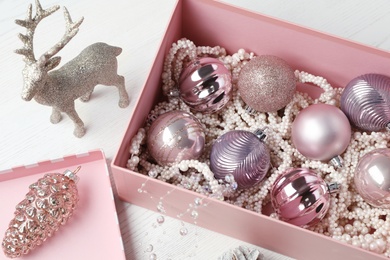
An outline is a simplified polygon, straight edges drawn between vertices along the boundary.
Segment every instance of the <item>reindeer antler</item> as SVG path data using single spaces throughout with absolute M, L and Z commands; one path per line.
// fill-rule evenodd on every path
M 59 9 L 60 7 L 56 5 L 47 9 L 43 9 L 39 1 L 40 0 L 36 0 L 36 13 L 33 19 L 32 14 L 32 5 L 30 4 L 28 8 L 26 20 L 15 20 L 15 23 L 27 29 L 26 34 L 20 34 L 18 35 L 21 40 L 24 44 L 23 48 L 15 50 L 16 53 L 23 55 L 26 63 L 32 63 L 37 62 L 34 55 L 33 46 L 33 39 L 36 27 L 41 20 L 50 15 Z M 37 61 L 41 64 L 44 64 L 52 57 L 62 49 L 78 32 L 78 28 L 83 20 L 82 16 L 79 21 L 73 23 L 68 11 L 64 6 L 64 16 L 66 24 L 66 28 L 65 33 L 61 40 L 42 55 L 40 57 Z
M 24 44 L 23 48 L 15 50 L 15 52 L 24 56 L 25 62 L 30 63 L 37 62 L 34 56 L 33 47 L 33 39 L 36 27 L 41 20 L 50 15 L 59 9 L 60 7 L 57 5 L 44 10 L 38 0 L 36 0 L 36 13 L 34 17 L 32 17 L 32 5 L 30 4 L 27 11 L 27 16 L 25 20 L 18 20 L 20 19 L 15 20 L 15 23 L 21 26 L 26 28 L 27 30 L 26 34 L 20 34 L 18 35 L 21 40 Z
M 45 64 L 47 60 L 54 56 L 56 54 L 77 34 L 79 27 L 83 21 L 84 18 L 82 16 L 77 22 L 73 22 L 68 11 L 66 7 L 64 7 L 64 16 L 66 24 L 66 29 L 64 34 L 61 40 L 52 47 L 47 51 L 40 57 L 38 62 L 42 64 Z

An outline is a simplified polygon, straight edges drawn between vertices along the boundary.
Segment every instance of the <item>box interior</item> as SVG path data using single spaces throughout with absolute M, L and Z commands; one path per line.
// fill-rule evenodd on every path
M 367 73 L 378 73 L 385 74 L 390 64 L 390 54 L 386 52 L 288 23 L 241 9 L 215 1 L 203 0 L 179 0 L 175 9 L 143 90 L 138 100 L 127 130 L 112 165 L 113 173 L 119 196 L 124 200 L 156 211 L 157 203 L 137 191 L 142 185 L 153 191 L 153 197 L 165 196 L 167 215 L 175 217 L 188 207 L 189 203 L 193 203 L 194 198 L 201 198 L 206 206 L 199 209 L 200 217 L 197 221 L 198 225 L 269 249 L 299 259 L 382 259 L 382 256 L 350 246 L 316 233 L 284 223 L 226 203 L 207 198 L 191 191 L 185 190 L 131 171 L 125 167 L 129 156 L 130 140 L 143 125 L 150 110 L 162 95 L 160 78 L 165 56 L 168 52 L 172 43 L 183 37 L 190 39 L 198 46 L 204 45 L 209 46 L 221 45 L 229 53 L 233 53 L 242 48 L 257 55 L 270 54 L 283 58 L 295 69 L 306 71 L 312 74 L 325 77 L 334 86 L 343 87 L 354 77 Z M 183 216 L 183 220 L 194 222 L 189 216 Z

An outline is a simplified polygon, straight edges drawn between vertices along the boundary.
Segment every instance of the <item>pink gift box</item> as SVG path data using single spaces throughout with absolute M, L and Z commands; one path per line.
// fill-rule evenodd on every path
M 67 224 L 62 227 L 42 244 L 22 257 L 27 260 L 44 259 L 68 260 L 73 259 L 125 259 L 123 246 L 108 170 L 104 154 L 99 149 L 85 153 L 73 155 L 53 160 L 44 161 L 31 165 L 17 167 L 7 170 L 0 171 L 0 207 L 1 211 L 0 228 L 2 235 L 2 239 L 10 221 L 14 216 L 15 206 L 24 199 L 30 185 L 48 173 L 63 173 L 65 169 L 74 170 L 81 165 L 81 170 L 77 174 L 80 179 L 77 185 L 80 199 L 77 209 Z M 1 252 L 0 259 L 9 259 Z
M 197 222 L 199 226 L 266 248 L 291 257 L 300 259 L 386 259 L 385 257 L 342 243 L 322 235 L 217 200 L 207 198 L 194 192 L 179 188 L 127 169 L 126 164 L 129 157 L 130 140 L 143 125 L 149 112 L 161 97 L 161 77 L 164 59 L 172 43 L 183 37 L 190 39 L 197 45 L 215 46 L 219 45 L 225 48 L 231 54 L 242 48 L 258 55 L 267 54 L 279 56 L 288 62 L 293 68 L 325 77 L 334 86 L 344 87 L 353 77 L 367 73 L 376 73 L 387 74 L 390 66 L 390 54 L 386 52 L 269 17 L 210 0 L 179 0 L 174 11 L 147 80 L 140 95 L 119 149 L 112 163 L 112 169 L 119 196 L 126 201 L 156 211 L 156 201 L 150 200 L 148 196 L 137 191 L 143 183 L 155 199 L 164 195 L 164 205 L 167 215 L 176 217 L 188 208 L 189 204 L 194 203 L 195 198 L 201 198 L 206 206 L 198 209 L 199 215 Z M 318 91 L 317 87 L 300 86 L 300 89 L 313 93 Z M 187 213 L 182 219 L 192 223 L 193 219 Z

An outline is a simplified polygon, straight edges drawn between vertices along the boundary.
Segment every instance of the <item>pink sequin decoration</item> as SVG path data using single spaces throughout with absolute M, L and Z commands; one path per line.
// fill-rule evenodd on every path
M 76 185 L 77 178 L 71 171 L 67 171 L 63 174 L 57 173 L 50 173 L 29 186 L 30 190 L 26 195 L 24 200 L 17 204 L 13 219 L 10 221 L 9 226 L 5 233 L 5 236 L 2 242 L 2 247 L 4 252 L 7 257 L 14 258 L 19 257 L 30 252 L 29 251 L 42 244 L 47 238 L 52 236 L 57 230 L 69 220 L 73 213 L 78 201 L 78 193 Z

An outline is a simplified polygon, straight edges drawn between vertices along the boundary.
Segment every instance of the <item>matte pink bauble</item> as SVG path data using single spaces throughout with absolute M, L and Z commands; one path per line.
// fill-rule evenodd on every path
M 291 224 L 303 227 L 313 226 L 319 222 L 326 214 L 330 205 L 330 194 L 328 186 L 314 171 L 306 168 L 291 168 L 279 176 L 272 185 L 270 193 L 272 206 L 280 219 Z M 335 192 L 339 185 L 333 185 Z
M 291 101 L 296 90 L 296 86 L 297 80 L 295 76 L 294 71 L 284 60 L 278 57 L 270 55 L 264 55 L 262 56 L 255 57 L 246 64 L 242 69 L 239 76 L 237 84 L 238 90 L 243 101 L 251 108 L 260 112 L 274 112 L 286 106 Z
M 374 150 L 366 154 L 360 159 L 355 171 L 354 181 L 356 190 L 366 202 L 375 207 L 390 209 L 390 149 L 386 148 Z
M 152 124 L 147 134 L 147 147 L 152 157 L 161 165 L 167 165 L 184 160 L 197 159 L 203 152 L 205 141 L 205 136 L 203 128 L 201 124 L 197 118 L 191 114 L 184 111 L 175 110 L 165 113 L 159 116 Z
M 351 136 L 351 127 L 347 117 L 345 115 L 340 109 L 332 105 L 324 104 L 314 104 L 300 111 L 292 125 L 292 141 L 299 152 L 306 157 L 313 160 L 328 161 L 336 158 L 345 151 L 349 144 Z
M 231 97 L 232 86 L 231 77 L 231 73 L 220 60 L 210 57 L 203 57 L 197 59 L 184 68 L 179 79 L 179 86 L 180 98 L 191 108 L 196 111 L 206 113 L 212 113 L 217 111 L 224 107 Z

